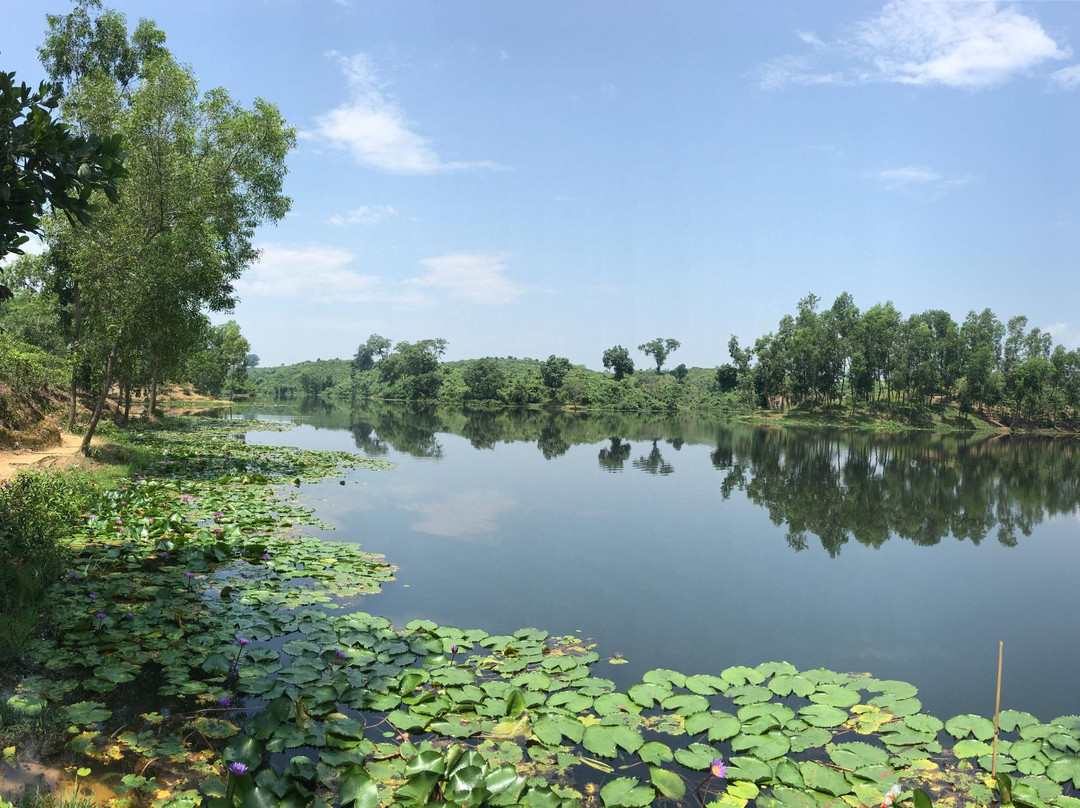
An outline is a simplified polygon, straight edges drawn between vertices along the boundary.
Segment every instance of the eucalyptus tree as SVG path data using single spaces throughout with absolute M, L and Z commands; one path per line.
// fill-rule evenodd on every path
M 960 393 L 960 408 L 967 410 L 977 403 L 980 408 L 997 404 L 1001 396 L 1001 377 L 996 368 L 1001 358 L 1004 327 L 988 307 L 978 314 L 970 310 L 961 327 L 961 337 L 965 350 L 962 364 L 963 384 Z
M 73 335 L 74 351 L 96 362 L 101 392 L 82 445 L 88 447 L 121 354 L 148 348 L 150 381 L 153 386 L 189 347 L 203 310 L 227 312 L 235 302 L 234 282 L 259 255 L 252 243 L 255 227 L 284 217 L 291 201 L 282 194 L 286 155 L 296 138 L 274 105 L 258 98 L 249 110 L 234 102 L 223 88 L 201 92 L 190 69 L 179 65 L 165 47 L 165 35 L 149 21 L 141 20 L 129 40 L 123 15 L 101 9 L 97 0 L 81 0 L 71 15 L 49 16 L 50 34 L 40 53 L 52 77 L 66 85 L 65 113 L 91 133 L 105 128 L 120 133 L 125 144 L 127 177 L 119 186 L 120 202 L 93 219 L 86 231 L 76 235 L 59 226 L 51 239 L 69 261 L 78 325 Z
M 669 354 L 678 349 L 682 345 L 679 341 L 672 338 L 656 338 L 638 346 L 638 350 L 642 351 L 646 356 L 651 356 L 656 363 L 657 374 L 659 373 Z

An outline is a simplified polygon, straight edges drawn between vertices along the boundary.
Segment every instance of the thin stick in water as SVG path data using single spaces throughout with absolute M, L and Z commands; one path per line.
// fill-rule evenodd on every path
M 999 641 L 999 652 L 997 681 L 996 700 L 994 724 L 993 754 L 992 769 L 992 778 L 996 779 L 996 774 L 998 751 L 999 719 L 1002 671 L 1003 641 Z

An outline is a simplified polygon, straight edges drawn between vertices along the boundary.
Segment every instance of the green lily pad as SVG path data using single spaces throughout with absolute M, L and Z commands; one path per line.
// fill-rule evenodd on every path
M 964 738 L 970 735 L 979 741 L 985 741 L 993 737 L 994 731 L 993 722 L 981 716 L 966 714 L 949 719 L 945 724 L 945 730 L 956 738 Z
M 802 708 L 799 712 L 799 716 L 811 726 L 823 728 L 841 726 L 849 717 L 849 713 L 838 708 L 822 704 L 812 704 Z
M 652 804 L 655 794 L 652 788 L 642 785 L 639 781 L 633 778 L 622 777 L 608 782 L 601 788 L 600 795 L 606 808 L 639 808 Z

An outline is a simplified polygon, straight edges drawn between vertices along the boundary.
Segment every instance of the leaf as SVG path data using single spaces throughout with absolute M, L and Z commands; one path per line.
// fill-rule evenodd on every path
M 914 808 L 933 808 L 932 802 L 928 794 L 921 788 L 917 788 L 913 793 L 913 802 Z
M 360 763 L 346 767 L 341 773 L 339 795 L 342 806 L 352 806 L 352 808 L 376 808 L 379 801 L 379 795 L 377 785 Z
M 981 741 L 986 741 L 993 737 L 994 731 L 993 722 L 981 716 L 966 714 L 949 719 L 945 724 L 945 731 L 957 738 L 963 738 L 969 735 Z
M 845 769 L 854 770 L 868 766 L 885 766 L 888 762 L 888 755 L 883 749 L 864 742 L 849 742 L 838 744 L 827 744 L 826 752 L 831 760 L 838 766 Z
M 954 755 L 959 758 L 976 758 L 992 752 L 992 747 L 985 742 L 971 739 L 966 739 L 957 742 L 953 748 Z
M 84 701 L 69 705 L 65 708 L 67 713 L 68 721 L 74 724 L 94 724 L 107 720 L 112 714 L 111 710 L 107 709 L 104 703 L 93 701 Z
M 652 803 L 654 796 L 653 788 L 641 785 L 639 781 L 632 778 L 622 777 L 608 782 L 601 788 L 600 795 L 606 808 L 641 808 Z
M 715 694 L 724 690 L 729 685 L 722 678 L 714 676 L 704 675 L 694 675 L 686 678 L 684 687 L 694 693 L 706 696 Z
M 675 800 L 680 800 L 686 792 L 686 785 L 683 779 L 674 772 L 650 765 L 650 774 L 652 782 L 656 789 L 667 798 Z
M 1047 765 L 1046 776 L 1055 782 L 1063 783 L 1071 779 L 1075 787 L 1080 788 L 1080 757 L 1070 755 L 1062 757 L 1052 761 Z
M 642 745 L 638 750 L 638 755 L 641 760 L 648 764 L 658 765 L 674 760 L 674 754 L 667 745 L 657 741 L 650 741 Z
M 728 761 L 727 774 L 729 779 L 737 779 L 758 782 L 765 782 L 773 778 L 773 770 L 768 764 L 756 758 L 747 756 L 735 756 Z
M 520 690 L 515 688 L 507 693 L 505 703 L 505 707 L 504 716 L 510 718 L 516 718 L 522 714 L 525 710 L 526 706 L 524 694 Z
M 823 728 L 841 726 L 848 718 L 850 714 L 845 711 L 825 704 L 812 704 L 802 708 L 799 712 L 799 716 L 811 726 Z
M 851 792 L 851 787 L 842 773 L 827 767 L 815 761 L 804 761 L 799 764 L 800 772 L 807 788 L 825 792 L 834 796 L 841 796 Z
M 585 728 L 583 735 L 582 744 L 588 751 L 603 757 L 616 757 L 616 742 L 613 727 L 594 725 Z
M 829 684 L 821 686 L 817 691 L 809 695 L 810 701 L 840 708 L 848 708 L 860 703 L 861 697 L 858 691 L 852 688 Z

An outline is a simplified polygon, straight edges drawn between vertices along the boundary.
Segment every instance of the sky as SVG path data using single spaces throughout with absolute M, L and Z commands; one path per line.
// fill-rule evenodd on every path
M 263 366 L 350 356 L 372 332 L 397 340 L 447 339 L 446 359 L 557 354 L 596 369 L 606 347 L 627 346 L 640 367 L 652 364 L 635 347 L 658 336 L 682 342 L 668 363 L 710 367 L 729 361 L 727 343 L 733 333 L 745 344 L 768 332 L 811 291 L 827 306 L 846 290 L 861 309 L 891 300 L 905 315 L 942 308 L 958 319 L 989 306 L 1003 321 L 1020 313 L 1070 349 L 1080 344 L 1080 0 L 1032 2 L 718 0 L 671 3 L 604 0 L 421 2 L 403 0 L 187 0 L 182 2 L 108 2 L 133 25 L 141 16 L 156 20 L 176 58 L 190 66 L 204 90 L 221 85 L 246 106 L 259 96 L 276 104 L 299 135 L 284 186 L 293 206 L 287 218 L 256 233 L 261 256 L 237 284 L 240 300 L 233 314 Z M 66 13 L 72 6 L 60 0 L 36 0 L 7 7 L 0 37 L 0 67 L 31 83 L 45 77 L 35 53 L 46 32 L 45 12 Z

